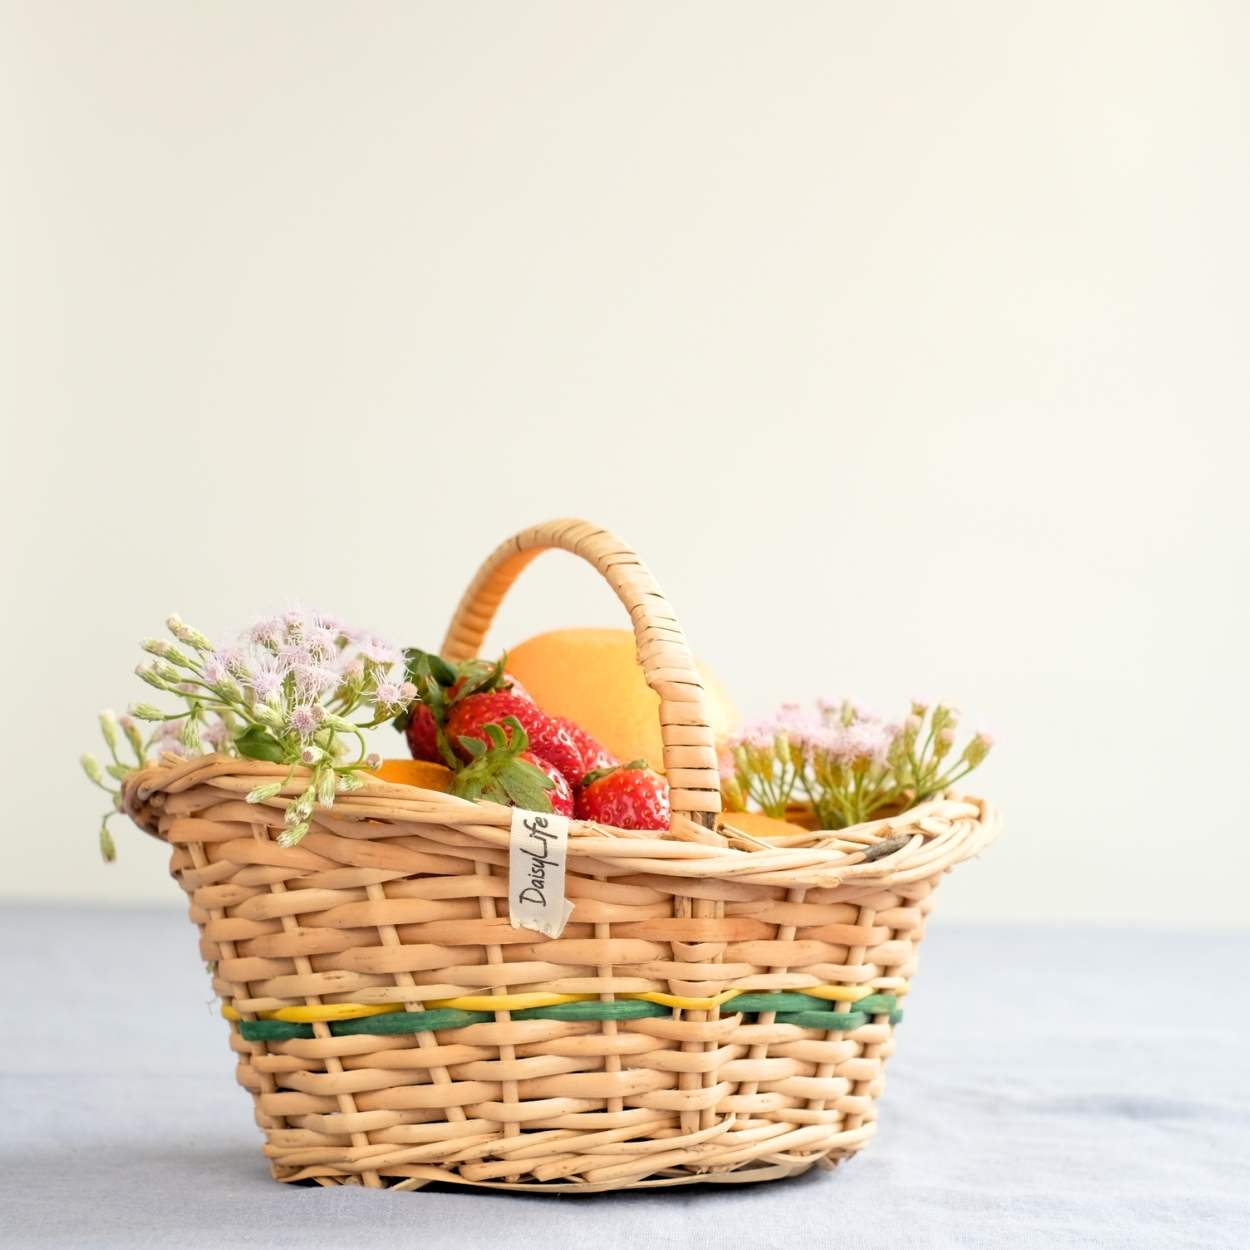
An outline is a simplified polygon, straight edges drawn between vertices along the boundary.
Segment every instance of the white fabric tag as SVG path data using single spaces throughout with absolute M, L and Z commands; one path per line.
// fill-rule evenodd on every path
M 512 816 L 509 850 L 509 916 L 512 927 L 531 929 L 552 938 L 560 937 L 573 910 L 573 904 L 565 898 L 565 879 L 570 821 L 567 817 L 553 813 L 540 813 L 515 807 Z

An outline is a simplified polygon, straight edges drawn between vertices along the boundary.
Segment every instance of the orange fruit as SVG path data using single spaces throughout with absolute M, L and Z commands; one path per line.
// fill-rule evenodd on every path
M 662 769 L 662 741 L 659 722 L 659 698 L 647 685 L 638 661 L 633 632 L 624 629 L 580 628 L 548 632 L 529 639 L 508 652 L 506 666 L 545 712 L 573 720 L 624 762 L 644 757 L 654 768 Z M 703 680 L 709 722 L 718 739 L 727 734 L 738 722 L 738 713 L 721 683 L 704 665 L 697 665 Z
M 450 769 L 436 763 L 406 758 L 384 759 L 380 768 L 371 772 L 373 776 L 385 782 L 407 785 L 440 792 L 447 792 L 450 788 L 453 775 Z
M 722 829 L 727 825 L 754 837 L 764 839 L 775 836 L 790 836 L 809 832 L 804 827 L 782 819 L 772 817 L 760 812 L 724 812 L 717 816 L 717 828 Z

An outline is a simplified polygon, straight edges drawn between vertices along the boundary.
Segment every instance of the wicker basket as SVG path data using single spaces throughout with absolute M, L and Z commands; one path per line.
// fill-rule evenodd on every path
M 701 684 L 679 625 L 653 578 L 627 544 L 587 522 L 564 520 L 527 530 L 499 548 L 483 566 L 454 615 L 443 649 L 450 659 L 477 655 L 498 603 L 522 568 L 545 548 L 562 548 L 586 559 L 609 581 L 633 619 L 642 669 L 657 692 L 674 817 L 668 837 L 572 823 L 566 890 L 576 909 L 558 940 L 511 927 L 506 911 L 510 810 L 377 780 L 339 799 L 295 849 L 278 846 L 287 796 L 256 807 L 243 798 L 258 782 L 286 775 L 279 765 L 219 756 L 165 762 L 134 775 L 125 787 L 128 812 L 173 848 L 171 871 L 186 891 L 238 1058 L 238 1079 L 252 1094 L 275 1178 L 415 1189 L 432 1181 L 546 1192 L 765 1180 L 836 1162 L 860 1149 L 875 1130 L 875 1102 L 935 886 L 945 871 L 984 848 L 997 831 L 998 815 L 981 800 L 949 795 L 886 820 L 776 848 L 713 826 L 720 799 L 715 745 L 704 715 Z

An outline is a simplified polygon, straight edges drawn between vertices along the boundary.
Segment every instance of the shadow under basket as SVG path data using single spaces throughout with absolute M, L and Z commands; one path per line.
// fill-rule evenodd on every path
M 891 818 L 777 847 L 711 827 L 720 802 L 717 757 L 697 672 L 678 622 L 648 571 L 620 539 L 584 521 L 563 520 L 522 532 L 489 557 L 458 607 L 442 651 L 452 660 L 478 654 L 497 605 L 521 569 L 542 550 L 559 547 L 585 558 L 610 582 L 633 620 L 641 667 L 657 695 L 674 816 L 666 835 L 572 822 L 565 885 L 574 913 L 559 939 L 512 927 L 508 917 L 509 808 L 374 780 L 317 814 L 297 848 L 279 846 L 285 808 L 304 787 L 297 776 L 274 800 L 251 806 L 243 797 L 260 783 L 285 777 L 284 766 L 223 756 L 165 761 L 131 776 L 124 789 L 128 812 L 173 848 L 171 871 L 186 891 L 238 1058 L 238 1081 L 251 1092 L 275 1178 L 416 1189 L 432 1181 L 543 1193 L 773 1180 L 851 1156 L 873 1135 L 884 1073 L 937 882 L 948 869 L 981 851 L 998 832 L 998 814 L 982 800 L 949 794 Z

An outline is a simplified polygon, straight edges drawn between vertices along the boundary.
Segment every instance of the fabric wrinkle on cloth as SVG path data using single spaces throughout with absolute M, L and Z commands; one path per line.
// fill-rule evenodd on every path
M 1250 1243 L 1250 993 L 1228 980 L 1229 958 L 1210 959 L 1212 947 L 1250 962 L 1250 934 L 961 927 L 934 919 L 887 1071 L 877 1137 L 844 1166 L 771 1183 L 552 1197 L 433 1186 L 413 1193 L 281 1185 L 271 1179 L 247 1094 L 234 1083 L 234 1060 L 191 926 L 180 910 L 8 906 L 0 914 L 3 979 L 14 1003 L 0 1060 L 0 1247 L 154 1250 L 249 1247 L 314 1249 L 362 1245 L 621 1250 L 655 1247 L 836 1247 L 841 1250 L 1070 1247 L 1245 1249 Z

